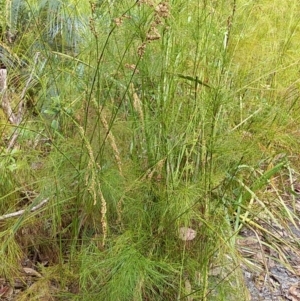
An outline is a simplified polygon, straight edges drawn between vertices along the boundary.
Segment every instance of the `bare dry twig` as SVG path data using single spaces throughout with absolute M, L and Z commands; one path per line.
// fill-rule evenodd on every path
M 26 211 L 28 211 L 33 212 L 37 210 L 46 204 L 49 200 L 49 198 L 42 200 L 38 205 L 32 207 L 30 210 L 24 209 L 14 212 L 0 216 L 0 220 L 4 220 L 9 218 L 23 215 Z

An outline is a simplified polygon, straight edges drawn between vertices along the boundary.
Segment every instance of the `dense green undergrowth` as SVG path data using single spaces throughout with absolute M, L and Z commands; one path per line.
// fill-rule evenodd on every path
M 297 152 L 299 147 L 299 53 L 298 49 L 300 8 L 297 1 L 196 1 L 102 1 L 86 3 L 75 1 L 2 1 L 1 29 L 2 35 L 0 58 L 8 69 L 8 87 L 6 92 L 12 111 L 16 113 L 23 98 L 27 101 L 19 124 L 8 122 L 7 110 L 1 116 L 0 191 L 0 252 L 1 256 L 0 275 L 13 282 L 23 262 L 30 262 L 42 275 L 33 286 L 18 295 L 18 300 L 53 300 L 171 300 L 241 300 L 247 293 L 240 267 L 244 260 L 236 247 L 236 239 L 242 226 L 259 226 L 259 220 L 281 224 L 297 219 L 280 196 L 292 191 L 298 168 Z M 22 214 L 12 217 L 6 215 L 24 209 Z

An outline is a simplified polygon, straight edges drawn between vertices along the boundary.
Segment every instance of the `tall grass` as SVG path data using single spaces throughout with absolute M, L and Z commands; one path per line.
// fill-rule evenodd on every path
M 9 96 L 13 106 L 18 107 L 18 100 L 32 71 L 35 76 L 26 92 L 30 107 L 18 127 L 2 121 L 2 136 L 9 140 L 17 130 L 19 138 L 10 151 L 3 140 L 0 157 L 1 180 L 0 213 L 4 214 L 26 208 L 23 216 L 1 220 L 1 254 L 6 257 L 1 266 L 1 273 L 12 281 L 17 274 L 17 267 L 26 259 L 36 264 L 43 277 L 38 281 L 46 292 L 62 300 L 238 300 L 247 295 L 240 266 L 243 259 L 235 247 L 236 238 L 242 225 L 258 226 L 257 217 L 282 223 L 286 214 L 291 222 L 295 219 L 279 196 L 292 168 L 299 168 L 293 157 L 298 147 L 298 83 L 296 67 L 299 59 L 296 42 L 299 31 L 297 14 L 299 7 L 296 1 L 289 1 L 294 10 L 290 12 L 283 3 L 276 1 L 275 10 L 268 16 L 270 2 L 258 4 L 253 1 L 240 3 L 224 1 L 211 2 L 192 0 L 163 2 L 151 1 L 106 1 L 86 4 L 75 1 L 14 2 L 15 7 L 1 19 L 3 40 L 8 19 L 11 33 L 16 35 L 13 43 L 1 43 L 1 47 L 7 49 L 7 61 L 13 57 L 22 62 L 17 69 L 9 68 Z M 277 194 L 277 207 L 269 204 L 274 195 L 264 193 L 271 184 Z M 42 298 L 34 288 L 24 292 L 20 298 Z M 180 232 L 196 230 L 196 237 L 190 240 L 180 237 Z M 47 197 L 50 201 L 38 211 L 30 209 Z M 283 9 L 288 20 L 286 31 L 279 29 L 286 22 L 279 14 Z M 18 17 L 21 11 L 26 18 L 24 24 Z M 33 61 L 36 52 L 40 53 L 38 62 Z

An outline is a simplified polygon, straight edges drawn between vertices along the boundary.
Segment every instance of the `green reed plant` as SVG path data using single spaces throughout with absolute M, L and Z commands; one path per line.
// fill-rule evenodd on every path
M 297 60 L 293 42 L 296 35 L 297 22 L 294 13 L 289 14 L 289 32 L 282 48 L 272 34 L 272 16 L 259 32 L 251 29 L 257 22 L 258 3 L 213 3 L 192 0 L 188 1 L 132 1 L 89 3 L 46 1 L 39 3 L 28 1 L 22 4 L 22 13 L 27 15 L 26 24 L 16 22 L 14 26 L 25 29 L 11 46 L 11 51 L 26 62 L 25 79 L 34 71 L 32 86 L 34 114 L 28 113 L 19 126 L 20 134 L 13 150 L 0 156 L 1 166 L 5 166 L 7 176 L 2 191 L 3 214 L 7 213 L 6 204 L 13 198 L 16 205 L 22 191 L 36 191 L 38 196 L 23 199 L 28 209 L 22 218 L 10 220 L 1 225 L 1 237 L 9 238 L 0 248 L 1 253 L 14 249 L 1 272 L 14 278 L 16 270 L 8 271 L 8 265 L 17 265 L 22 256 L 32 256 L 32 252 L 41 256 L 36 262 L 44 278 L 41 282 L 46 294 L 50 294 L 50 280 L 55 279 L 59 287 L 53 294 L 69 300 L 240 300 L 241 295 L 247 295 L 240 264 L 243 259 L 236 249 L 236 238 L 242 225 L 260 228 L 258 220 L 282 222 L 286 215 L 291 222 L 295 219 L 280 197 L 280 185 L 274 180 L 279 174 L 283 179 L 290 174 L 290 155 L 298 148 L 297 139 L 288 135 L 297 123 L 297 82 L 293 69 Z M 271 196 L 266 195 L 265 188 L 272 184 L 277 195 L 277 209 L 270 205 Z M 282 50 L 280 54 L 263 59 L 256 65 L 249 59 L 269 55 L 268 47 Z M 31 212 L 29 207 L 45 198 L 50 199 L 44 208 Z M 21 170 L 18 177 L 8 170 L 7 157 Z M 260 45 L 266 26 L 270 31 L 270 40 Z M 19 149 L 22 154 L 28 154 L 26 164 L 13 154 Z M 195 237 L 189 240 L 180 236 L 186 230 L 194 231 Z M 42 298 L 33 288 L 24 298 Z M 35 67 L 33 58 L 37 50 L 40 54 Z M 284 55 L 289 51 L 294 54 L 290 62 Z M 50 268 L 41 266 L 47 257 Z M 18 210 L 11 205 L 9 211 Z

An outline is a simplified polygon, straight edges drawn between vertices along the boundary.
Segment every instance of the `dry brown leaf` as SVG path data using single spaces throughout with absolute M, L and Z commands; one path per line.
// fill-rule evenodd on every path
M 224 269 L 222 266 L 216 266 L 212 268 L 209 270 L 209 275 L 212 276 L 220 276 L 222 273 Z
M 255 285 L 258 289 L 262 289 L 260 288 L 264 287 L 265 279 L 265 275 L 264 273 L 260 273 L 256 278 L 255 276 Z
M 299 283 L 295 284 L 290 287 L 288 292 L 291 298 L 290 300 L 295 301 L 300 301 L 300 294 Z
M 185 281 L 185 290 L 187 297 L 187 301 L 193 301 L 193 297 L 190 295 L 188 295 L 192 293 L 192 286 L 189 280 L 187 278 Z
M 273 259 L 269 257 L 268 260 L 268 267 L 269 269 L 276 266 L 277 262 L 276 264 L 275 260 L 273 260 Z
M 4 299 L 9 298 L 12 296 L 13 292 L 13 288 L 10 286 L 6 285 L 4 286 L 2 285 L 0 289 L 0 297 L 1 299 L 6 298 Z
M 24 266 L 23 271 L 24 271 L 26 275 L 33 276 L 40 278 L 43 276 L 35 270 L 31 268 L 25 267 Z
M 256 236 L 248 236 L 250 237 L 242 238 L 237 239 L 237 244 L 241 246 L 247 246 L 258 245 L 258 242 Z
M 294 267 L 293 265 L 293 271 L 296 273 L 293 273 L 297 276 L 300 276 L 300 266 L 299 265 L 295 265 Z
M 197 232 L 194 230 L 190 228 L 185 227 L 181 227 L 179 230 L 179 238 L 184 241 L 189 241 L 193 240 L 196 236 Z
M 264 264 L 264 256 L 262 252 L 260 251 L 258 251 L 258 253 L 257 251 L 253 257 L 258 263 L 260 263 Z

